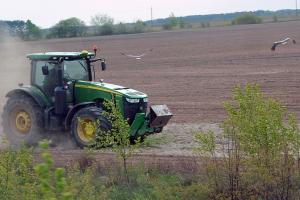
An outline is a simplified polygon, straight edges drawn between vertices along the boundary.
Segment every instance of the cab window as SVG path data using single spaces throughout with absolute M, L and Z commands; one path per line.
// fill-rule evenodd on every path
M 89 76 L 87 66 L 85 61 L 83 60 L 75 60 L 73 61 L 64 61 L 64 78 L 71 80 L 80 80 L 87 81 L 89 80 Z
M 55 64 L 50 62 L 44 61 L 38 61 L 34 62 L 34 68 L 32 76 L 32 84 L 36 86 L 49 96 L 53 96 L 55 87 L 56 87 L 57 81 L 56 71 L 55 68 Z M 48 75 L 44 75 L 42 71 L 42 67 L 44 66 L 47 66 L 49 71 L 49 73 Z

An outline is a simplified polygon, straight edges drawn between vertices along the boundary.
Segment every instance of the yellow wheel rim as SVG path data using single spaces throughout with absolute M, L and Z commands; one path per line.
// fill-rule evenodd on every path
M 88 118 L 86 118 L 78 120 L 77 131 L 78 135 L 81 140 L 85 142 L 89 142 L 94 139 L 94 138 L 96 134 L 96 124 L 93 120 Z
M 22 134 L 26 134 L 30 131 L 31 127 L 31 118 L 29 114 L 25 111 L 22 110 L 17 112 L 16 115 L 12 115 L 16 117 L 12 117 L 12 121 L 15 126 L 15 128 L 18 132 Z

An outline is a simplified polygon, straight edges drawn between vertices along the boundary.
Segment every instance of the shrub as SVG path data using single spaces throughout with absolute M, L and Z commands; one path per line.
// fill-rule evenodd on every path
M 114 29 L 114 33 L 117 34 L 125 34 L 129 32 L 128 28 L 126 24 L 120 22 L 119 24 L 115 25 Z
M 134 33 L 140 33 L 145 32 L 146 26 L 146 25 L 143 21 L 139 20 L 135 22 L 134 25 L 133 30 L 134 28 Z
M 262 19 L 251 13 L 247 13 L 243 14 L 232 21 L 233 26 L 234 25 L 251 24 L 258 24 L 262 23 Z
M 113 30 L 113 25 L 109 24 L 105 24 L 100 27 L 99 28 L 101 36 L 102 35 L 112 35 L 114 33 Z
M 211 133 L 201 133 L 197 134 L 196 139 L 200 147 L 197 151 L 202 155 L 210 158 L 213 162 L 207 163 L 208 179 L 212 178 L 217 184 L 212 184 L 215 192 L 215 196 L 227 196 L 233 199 L 294 199 L 298 192 L 299 182 L 293 181 L 300 177 L 300 169 L 297 163 L 299 158 L 300 136 L 296 120 L 294 116 L 286 113 L 285 109 L 279 102 L 272 98 L 268 98 L 263 95 L 258 85 L 253 85 L 247 84 L 245 88 L 237 87 L 234 92 L 233 98 L 234 102 L 227 102 L 225 105 L 228 115 L 223 124 L 224 131 L 222 151 L 226 154 L 220 158 L 216 157 L 217 148 L 215 135 Z M 224 163 L 218 166 L 218 162 Z
M 278 18 L 277 15 L 273 15 L 273 22 L 278 22 Z
M 206 28 L 210 27 L 210 22 L 201 22 L 201 26 L 202 28 Z
M 182 18 L 179 18 L 178 22 L 179 26 L 179 28 L 183 29 L 186 28 L 192 28 L 192 24 L 191 24 L 187 22 Z
M 94 165 L 87 167 L 83 172 L 78 165 L 73 165 L 66 169 L 67 173 L 66 172 L 67 191 L 71 191 L 75 199 L 81 200 L 100 199 L 107 199 L 108 194 L 110 190 L 110 188 L 105 186 L 105 181 L 100 179 L 100 175 L 96 166 Z
M 45 140 L 40 142 L 40 147 L 46 151 L 42 153 L 42 158 L 43 162 L 35 166 L 34 169 L 36 173 L 38 178 L 37 182 L 39 198 L 42 199 L 50 199 L 57 200 L 55 199 L 67 200 L 72 198 L 72 194 L 71 193 L 67 191 L 67 185 L 65 177 L 65 170 L 62 168 L 53 168 L 54 162 L 50 153 L 45 150 L 49 147 L 49 142 Z
M 112 151 L 116 153 L 122 161 L 123 171 L 124 169 L 124 175 L 127 183 L 131 182 L 130 181 L 128 173 L 128 169 L 127 162 L 128 158 L 132 156 L 136 151 L 138 147 L 139 142 L 137 140 L 135 145 L 131 145 L 130 134 L 130 127 L 128 123 L 124 118 L 121 112 L 113 103 L 114 102 L 106 101 L 104 103 L 105 112 L 104 115 L 108 118 L 111 123 L 112 127 L 111 131 L 103 133 L 99 128 L 97 131 L 95 139 L 90 146 L 91 149 L 100 149 L 104 146 L 108 146 L 112 147 Z M 96 122 L 99 123 L 101 122 Z
M 0 155 L 0 199 L 25 199 L 23 200 L 38 199 L 36 187 L 36 182 L 37 178 L 33 170 L 33 161 L 32 150 L 23 148 L 21 150 L 15 151 L 9 149 L 7 150 L 1 150 Z
M 175 17 L 174 13 L 171 13 L 168 19 L 167 18 L 167 22 L 163 25 L 163 28 L 166 30 L 170 30 L 178 26 L 179 22 L 178 18 L 176 17 Z
M 48 149 L 48 141 L 43 141 L 39 144 L 42 149 L 41 154 L 41 162 L 35 164 L 33 157 L 33 150 L 25 148 L 17 151 L 7 150 L 0 152 L 0 199 L 21 200 L 33 200 L 37 199 L 46 200 L 57 200 L 76 199 L 80 200 L 105 199 L 168 199 L 209 199 L 210 190 L 205 184 L 191 183 L 187 184 L 181 176 L 177 175 L 158 172 L 159 171 L 147 170 L 141 166 L 129 167 L 127 172 L 130 179 L 130 183 L 121 181 L 118 173 L 114 173 L 103 178 L 104 173 L 98 169 L 96 165 L 92 164 L 83 169 L 79 165 L 73 164 L 65 168 L 56 168 L 50 152 Z

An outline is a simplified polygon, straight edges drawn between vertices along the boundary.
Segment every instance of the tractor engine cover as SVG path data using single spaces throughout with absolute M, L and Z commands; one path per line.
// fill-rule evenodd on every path
M 166 126 L 169 121 L 173 115 L 170 111 L 168 107 L 165 105 L 154 105 L 150 107 L 150 127 L 153 128 L 160 128 Z

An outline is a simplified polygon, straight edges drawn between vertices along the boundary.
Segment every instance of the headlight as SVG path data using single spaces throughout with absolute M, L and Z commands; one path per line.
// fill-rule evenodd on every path
M 140 99 L 134 99 L 126 98 L 127 102 L 132 103 L 139 103 L 140 101 Z
M 148 102 L 148 98 L 144 98 L 143 100 L 146 104 Z

